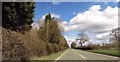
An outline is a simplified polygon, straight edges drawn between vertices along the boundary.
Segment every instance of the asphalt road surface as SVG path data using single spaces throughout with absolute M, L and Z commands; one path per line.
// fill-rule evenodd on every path
M 63 62 L 63 60 L 65 61 L 65 60 L 67 60 L 66 62 L 70 61 L 69 62 L 72 61 L 72 62 L 75 62 L 75 60 L 79 62 L 85 61 L 88 60 L 88 62 L 94 62 L 94 61 L 99 61 L 102 60 L 102 62 L 104 62 L 104 61 L 107 62 L 107 61 L 110 62 L 110 61 L 113 61 L 113 62 L 117 61 L 118 62 L 118 57 L 110 56 L 109 55 L 103 55 L 104 54 L 92 53 L 92 52 L 86 52 L 86 51 L 76 50 L 76 49 L 69 49 L 65 51 L 61 56 L 56 59 L 56 62 L 59 62 L 61 60 L 61 62 Z M 91 59 L 92 61 L 90 61 Z M 80 61 L 80 60 L 82 60 Z M 108 61 L 109 60 L 109 61 Z

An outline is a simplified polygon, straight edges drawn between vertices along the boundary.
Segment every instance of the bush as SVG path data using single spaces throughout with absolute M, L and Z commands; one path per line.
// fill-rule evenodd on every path
M 88 44 L 87 47 L 91 49 L 88 50 L 98 49 L 96 50 L 101 49 L 101 46 L 98 44 Z
M 3 55 L 1 56 L 3 56 L 3 60 L 17 60 L 22 61 L 20 60 L 26 57 L 28 57 L 27 52 L 28 51 L 24 43 L 23 41 L 22 43 L 23 37 L 22 39 L 22 34 L 14 32 L 15 31 L 8 30 L 3 28 L 2 31 L 2 36 L 3 34 L 2 38 L 3 42 L 2 40 L 2 47 L 3 45 L 2 51 Z
M 26 46 L 29 50 L 30 57 L 31 56 L 38 56 L 41 57 L 39 56 L 47 55 L 46 47 L 46 43 L 43 43 L 45 42 L 41 40 L 38 36 L 38 32 L 36 31 L 31 31 L 25 34 L 25 38 L 26 42 L 25 41 Z M 33 39 L 33 37 L 34 37 L 34 38 Z
M 52 46 L 54 50 L 55 53 L 59 52 L 59 48 L 58 45 L 54 44 L 52 44 Z
M 3 39 L 2 45 L 3 43 L 3 50 L 2 48 L 3 56 L 3 60 L 14 60 L 18 60 L 22 62 L 21 60 L 24 60 L 28 58 L 35 57 L 39 57 L 51 54 L 52 53 L 56 53 L 63 50 L 67 48 L 68 47 L 65 47 L 60 45 L 54 44 L 56 43 L 52 44 L 54 43 L 45 42 L 40 39 L 38 35 L 38 32 L 36 31 L 30 31 L 25 34 L 23 34 L 16 32 L 6 29 L 3 28 L 2 33 L 3 37 L 2 41 Z M 15 61 L 17 62 L 19 61 Z
M 46 50 L 48 54 L 48 55 L 55 52 L 54 51 L 54 50 L 51 43 L 47 43 L 46 46 Z
M 38 32 L 34 32 L 32 31 L 27 33 L 23 35 L 24 34 L 19 33 L 6 29 L 3 28 L 2 33 L 3 37 L 2 35 L 3 39 L 2 37 L 3 43 L 2 41 L 3 47 L 2 51 L 3 53 L 3 60 L 19 60 L 22 61 L 20 60 L 26 58 L 26 59 L 33 56 L 40 56 L 38 57 L 42 56 L 47 55 L 46 47 L 46 43 L 45 43 L 40 39 L 38 38 L 37 33 Z

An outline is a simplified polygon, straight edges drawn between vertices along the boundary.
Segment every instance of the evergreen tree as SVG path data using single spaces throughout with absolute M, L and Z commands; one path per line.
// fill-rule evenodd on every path
M 4 28 L 8 28 L 12 30 L 16 30 L 17 27 L 16 26 L 18 20 L 16 10 L 14 6 L 15 6 L 15 3 L 5 2 L 7 3 L 2 3 L 2 12 L 3 10 L 2 17 L 2 21 L 3 19 L 2 24 L 2 25 Z
M 31 28 L 31 24 L 33 21 L 34 14 L 34 10 L 35 6 L 33 5 L 36 3 L 30 2 L 6 2 L 2 3 L 3 5 L 2 4 L 2 8 L 3 14 L 2 12 L 3 23 L 3 27 L 9 29 L 16 31 L 18 31 L 24 33 L 26 31 L 30 30 Z

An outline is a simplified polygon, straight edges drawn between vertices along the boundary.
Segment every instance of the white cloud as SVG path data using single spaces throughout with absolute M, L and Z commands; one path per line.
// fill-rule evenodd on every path
M 53 4 L 58 5 L 56 4 L 60 4 L 57 2 L 53 2 Z
M 74 15 L 76 15 L 76 12 L 73 12 Z
M 109 39 L 109 36 L 110 32 L 106 32 L 104 33 L 100 33 L 96 34 L 96 38 L 94 39 L 100 40 Z
M 118 26 L 118 7 L 114 7 L 114 8 L 110 6 L 109 6 L 103 10 L 101 10 L 101 6 L 99 5 L 94 5 L 90 7 L 89 10 L 86 11 L 82 13 L 79 13 L 68 22 L 62 22 L 66 24 L 62 25 L 64 26 L 65 32 L 67 32 L 73 30 L 80 32 L 81 31 L 87 31 L 89 34 L 92 33 L 94 34 L 90 35 L 91 39 L 91 42 L 96 43 L 108 42 L 109 36 L 110 31 L 113 29 L 117 28 Z
M 99 11 L 101 9 L 100 5 L 94 5 L 88 9 L 94 12 L 95 11 Z
M 90 10 L 83 12 L 85 13 L 79 13 L 74 17 L 70 20 L 69 24 L 69 28 L 67 29 L 72 30 L 79 30 L 77 31 L 85 30 L 90 32 L 94 32 L 107 31 L 111 30 L 118 27 L 118 8 L 117 7 L 113 8 L 109 6 L 104 10 L 102 12 L 101 9 L 100 5 L 93 5 L 93 6 L 88 9 Z
M 63 21 L 59 23 L 59 25 L 64 31 L 65 32 L 71 31 L 70 30 L 70 28 L 74 28 L 74 26 L 68 26 L 68 22 L 67 21 Z
M 60 3 L 58 2 L 57 2 L 54 0 L 53 1 L 52 3 L 55 5 L 58 5 Z
M 68 42 L 75 42 L 76 37 L 64 36 Z
M 75 42 L 76 37 L 74 37 L 64 36 L 67 41 L 67 42 L 69 46 L 70 47 L 71 47 L 71 43 L 74 42 Z
M 60 15 L 53 13 L 52 12 L 51 16 L 57 18 L 61 18 Z
M 113 2 L 119 2 L 120 0 L 116 0 Z
M 39 28 L 39 24 L 36 22 L 34 22 L 30 25 L 32 26 L 32 30 L 38 30 Z

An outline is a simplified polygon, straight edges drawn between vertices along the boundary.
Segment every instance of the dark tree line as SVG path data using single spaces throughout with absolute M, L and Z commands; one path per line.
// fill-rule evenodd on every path
M 3 27 L 11 30 L 20 32 L 25 33 L 23 32 L 27 31 L 31 29 L 31 23 L 33 23 L 34 11 L 35 6 L 33 5 L 36 3 L 30 2 L 15 2 L 17 3 L 11 2 L 6 2 L 4 3 L 3 1 L 2 6 L 2 13 L 3 11 L 2 16 L 2 25 Z

